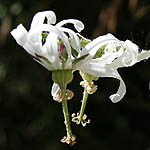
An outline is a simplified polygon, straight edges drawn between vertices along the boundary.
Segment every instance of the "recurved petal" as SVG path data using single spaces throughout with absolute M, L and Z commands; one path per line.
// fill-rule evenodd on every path
M 147 50 L 142 50 L 138 55 L 138 57 L 137 61 L 139 62 L 145 59 L 148 59 L 150 56 L 150 50 L 146 51 Z
M 126 87 L 124 82 L 121 77 L 117 71 L 116 69 L 115 72 L 116 70 L 116 74 L 114 74 L 113 78 L 115 78 L 121 81 L 120 82 L 120 83 L 117 93 L 112 95 L 109 97 L 113 103 L 116 103 L 120 101 L 124 96 L 126 92 Z
M 99 48 L 100 48 L 105 45 L 109 43 L 116 42 L 122 43 L 120 41 L 111 34 L 107 34 L 107 35 L 100 36 L 89 43 L 84 47 L 89 51 L 89 52 L 91 56 L 94 56 Z
M 10 32 L 11 34 L 19 45 L 23 46 L 24 45 L 26 41 L 28 36 L 28 32 L 27 31 L 21 23 L 20 25 L 18 25 L 16 29 L 14 29 Z
M 48 38 L 47 36 L 46 42 L 44 46 L 47 50 L 47 57 L 48 59 L 54 67 L 56 69 L 61 69 L 62 65 L 61 61 L 59 57 L 58 46 L 58 35 L 53 32 L 51 32 L 50 34 L 49 32 Z
M 31 46 L 33 45 L 29 43 L 31 42 L 27 41 L 23 46 L 23 47 L 30 55 L 35 56 L 35 49 Z
M 120 48 L 118 52 L 117 49 L 118 43 L 111 43 L 107 45 L 106 46 L 104 50 L 104 54 L 100 57 L 95 59 L 97 60 L 97 62 L 108 64 L 111 64 L 117 57 L 122 55 L 123 51 L 122 46 L 118 45 L 120 46 Z
M 32 26 L 29 28 L 33 28 L 38 26 L 44 24 L 45 18 L 47 19 L 47 24 L 55 24 L 56 22 L 56 17 L 54 12 L 52 11 L 44 11 L 36 13 L 32 20 L 31 25 Z
M 111 66 L 117 69 L 118 68 L 124 67 L 128 67 L 133 65 L 138 62 L 138 46 L 130 41 L 128 40 L 124 42 L 122 42 L 122 44 L 124 48 L 124 50 L 121 56 L 118 56 L 117 59 L 115 59 L 112 63 L 111 65 L 110 63 Z
M 70 29 L 65 28 L 61 27 L 60 30 L 69 34 L 70 39 L 72 47 L 79 53 L 80 51 L 81 46 L 80 48 L 80 42 L 79 38 L 75 32 Z
M 120 82 L 120 83 L 117 93 L 110 96 L 111 101 L 114 103 L 118 102 L 122 99 L 126 92 L 126 87 L 124 82 L 121 77 L 117 71 L 117 70 L 102 63 L 97 63 L 96 60 L 92 60 L 88 62 L 87 63 L 87 64 L 83 66 L 82 65 L 82 69 L 81 67 L 80 70 L 89 74 L 96 77 L 108 77 L 115 78 L 121 81 Z
M 79 32 L 80 32 L 84 29 L 84 25 L 81 21 L 74 19 L 66 19 L 68 20 L 64 20 L 56 24 L 57 27 L 60 27 L 64 25 L 69 23 L 74 24 L 75 29 Z
M 124 66 L 126 66 L 126 67 L 134 65 L 137 61 L 138 55 L 138 46 L 132 42 L 128 40 L 127 40 L 123 43 L 125 43 L 126 47 L 127 50 L 125 50 L 126 54 L 126 58 L 124 60 Z
M 42 44 L 42 36 L 40 31 L 38 30 L 30 30 L 28 36 L 28 43 L 31 45 L 35 52 L 35 54 L 42 55 L 43 55 Z
M 32 30 L 31 32 L 31 29 L 28 33 L 28 35 L 26 39 L 26 40 L 22 46 L 30 55 L 35 56 L 35 54 L 42 55 L 42 49 L 41 36 L 40 38 L 41 35 L 39 31 L 37 30 Z

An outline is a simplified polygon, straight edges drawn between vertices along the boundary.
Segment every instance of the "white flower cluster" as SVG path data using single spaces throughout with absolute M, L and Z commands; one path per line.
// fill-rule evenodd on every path
M 93 81 L 98 79 L 100 77 L 109 77 L 117 79 L 120 81 L 120 85 L 118 89 L 117 93 L 110 96 L 111 101 L 115 103 L 120 101 L 126 93 L 126 87 L 124 82 L 116 69 L 123 67 L 128 67 L 134 65 L 134 64 L 150 57 L 150 50 L 139 50 L 137 45 L 128 40 L 124 41 L 119 40 L 111 34 L 100 36 L 93 40 L 90 40 L 85 38 L 79 34 L 68 28 L 64 27 L 64 25 L 69 23 L 73 24 L 77 32 L 81 32 L 84 28 L 84 24 L 80 20 L 72 19 L 64 20 L 54 25 L 56 21 L 56 17 L 53 11 L 42 11 L 44 12 L 39 12 L 33 17 L 29 31 L 26 30 L 22 24 L 18 25 L 17 28 L 12 30 L 11 34 L 19 45 L 21 45 L 33 58 L 36 61 L 50 71 L 52 71 L 52 79 L 54 82 L 51 92 L 53 99 L 57 101 L 62 103 L 63 110 L 67 134 L 61 141 L 68 144 L 73 145 L 76 143 L 76 137 L 73 135 L 71 130 L 67 102 L 66 100 L 70 100 L 74 95 L 71 91 L 66 89 L 68 83 L 72 82 L 73 76 L 73 72 L 78 70 L 84 81 L 80 83 L 84 89 L 83 99 L 80 111 L 76 116 L 75 112 L 72 116 L 72 121 L 77 124 L 81 124 L 85 127 L 90 121 L 84 113 L 85 108 L 87 99 L 89 94 L 93 94 L 97 90 L 97 86 L 95 86 Z
M 54 25 L 56 21 L 56 17 L 53 11 L 44 11 L 42 12 L 38 12 L 33 18 L 29 32 L 24 28 L 22 24 L 18 25 L 17 28 L 11 31 L 12 36 L 14 37 L 18 44 L 22 46 L 33 58 L 47 69 L 51 71 L 56 70 L 64 70 L 71 69 L 72 71 L 79 70 L 86 73 L 96 77 L 111 77 L 120 80 L 120 85 L 117 93 L 110 96 L 111 102 L 117 102 L 121 100 L 126 93 L 126 89 L 125 84 L 122 79 L 117 70 L 118 68 L 123 67 L 129 67 L 142 60 L 150 58 L 150 51 L 145 51 L 143 50 L 139 52 L 138 46 L 130 41 L 129 40 L 121 41 L 116 38 L 111 34 L 104 35 L 97 38 L 91 41 L 84 38 L 70 29 L 63 27 L 64 24 L 70 23 L 74 25 L 75 29 L 79 32 L 84 29 L 84 25 L 81 21 L 73 19 L 64 20 Z M 54 84 L 52 91 L 57 91 L 59 87 Z M 82 46 L 81 41 L 87 43 Z M 52 92 L 52 95 L 55 95 L 55 92 Z

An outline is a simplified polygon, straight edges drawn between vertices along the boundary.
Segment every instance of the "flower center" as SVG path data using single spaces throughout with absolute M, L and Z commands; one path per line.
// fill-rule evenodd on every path
M 68 54 L 65 46 L 61 39 L 58 39 L 58 47 L 59 57 L 62 61 L 62 63 L 65 63 L 66 62 L 68 58 Z

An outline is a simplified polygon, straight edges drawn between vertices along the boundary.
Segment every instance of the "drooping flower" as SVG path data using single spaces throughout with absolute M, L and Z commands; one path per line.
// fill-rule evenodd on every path
M 61 70 L 71 70 L 70 72 L 74 70 L 82 70 L 83 62 L 86 63 L 88 59 L 89 60 L 92 59 L 93 55 L 91 55 L 93 52 L 86 48 L 82 47 L 82 42 L 89 42 L 89 41 L 81 36 L 82 35 L 77 34 L 72 30 L 62 26 L 68 23 L 70 23 L 74 25 L 75 29 L 79 32 L 84 29 L 84 26 L 82 22 L 78 20 L 74 19 L 70 19 L 64 20 L 54 25 L 56 21 L 56 17 L 53 11 L 44 11 L 42 12 L 38 12 L 33 18 L 30 26 L 30 30 L 28 31 L 24 28 L 22 24 L 18 25 L 17 28 L 11 31 L 12 36 L 14 37 L 18 44 L 22 46 L 33 58 L 35 60 L 42 65 L 48 70 L 53 72 L 53 74 L 58 75 L 59 74 L 54 71 Z M 112 36 L 108 35 L 101 37 L 101 39 L 100 44 L 103 45 L 115 40 L 117 39 Z M 54 93 L 53 91 L 59 91 L 57 90 L 53 90 L 53 88 L 58 89 L 60 85 L 59 81 L 58 81 L 60 76 L 58 76 L 54 82 L 56 82 L 53 87 L 52 89 L 52 95 L 55 96 L 56 92 Z M 68 83 L 72 80 L 68 79 L 67 83 Z M 68 74 L 71 76 L 71 73 Z M 56 83 L 59 84 L 59 85 L 56 85 Z
M 18 25 L 18 27 L 11 31 L 12 36 L 16 39 L 17 43 L 23 47 L 29 54 L 33 56 L 33 58 L 47 69 L 54 72 L 56 70 L 80 70 L 93 76 L 98 77 L 112 77 L 120 80 L 120 85 L 117 93 L 110 96 L 110 98 L 113 102 L 117 102 L 121 100 L 124 95 L 126 91 L 125 85 L 117 70 L 118 68 L 131 66 L 140 61 L 144 59 L 149 58 L 149 51 L 144 51 L 139 52 L 137 45 L 128 40 L 124 42 L 119 40 L 110 34 L 105 35 L 99 37 L 92 41 L 83 38 L 80 34 L 76 34 L 73 30 L 62 26 L 68 23 L 72 23 L 77 31 L 79 32 L 85 28 L 83 24 L 80 20 L 70 19 L 64 20 L 54 25 L 56 21 L 56 17 L 53 11 L 42 11 L 44 12 L 39 12 L 34 16 L 30 26 L 30 30 L 28 31 L 24 28 L 22 24 Z M 53 88 L 57 89 L 60 87 L 55 84 Z M 52 95 L 56 95 L 53 91 L 59 91 L 52 89 Z
M 11 31 L 12 36 L 14 37 L 18 44 L 22 46 L 30 55 L 32 55 L 35 60 L 41 64 L 46 68 L 49 70 L 72 69 L 72 60 L 71 47 L 74 48 L 79 54 L 80 46 L 80 42 L 78 37 L 75 32 L 67 28 L 62 27 L 65 23 L 70 23 L 74 24 L 75 29 L 79 32 L 83 30 L 84 26 L 82 22 L 78 20 L 72 19 L 64 20 L 58 23 L 54 26 L 54 25 L 56 21 L 56 17 L 53 11 L 46 11 L 42 12 L 38 12 L 34 17 L 31 23 L 30 30 L 28 31 L 24 28 L 22 24 L 18 25 L 19 26 L 15 29 Z M 65 35 L 66 32 L 69 36 Z
M 52 90 L 52 94 L 54 90 L 55 95 L 53 95 L 54 99 L 62 103 L 63 110 L 67 134 L 67 136 L 61 141 L 74 146 L 75 142 L 76 144 L 75 137 L 72 133 L 69 120 L 67 101 L 72 98 L 73 94 L 70 90 L 66 90 L 67 84 L 71 82 L 73 77 L 73 62 L 75 61 L 76 63 L 85 57 L 79 58 L 78 56 L 81 51 L 80 41 L 78 36 L 73 30 L 63 27 L 64 24 L 70 23 L 74 25 L 75 29 L 79 32 L 83 30 L 84 26 L 82 22 L 78 20 L 74 19 L 70 19 L 64 20 L 54 25 L 56 21 L 56 17 L 53 11 L 44 11 L 42 12 L 38 12 L 33 18 L 30 26 L 30 30 L 28 32 L 21 23 L 17 28 L 11 31 L 12 36 L 15 38 L 16 42 L 24 48 L 33 58 L 36 61 L 42 65 L 47 69 L 52 72 L 52 77 L 54 84 Z
M 111 101 L 115 103 L 120 101 L 122 99 L 126 92 L 126 87 L 124 82 L 118 72 L 117 69 L 123 67 L 128 67 L 133 65 L 138 62 L 149 58 L 150 56 L 150 50 L 148 51 L 144 51 L 146 50 L 139 51 L 139 49 L 137 45 L 128 40 L 124 41 L 121 41 L 116 38 L 112 35 L 110 34 L 106 34 L 108 35 L 101 36 L 90 42 L 90 41 L 84 38 L 84 46 L 83 50 L 81 54 L 90 54 L 86 58 L 74 66 L 76 67 L 80 70 L 80 74 L 82 77 L 84 81 L 80 82 L 80 86 L 81 84 L 84 89 L 84 92 L 81 107 L 79 113 L 75 114 L 74 112 L 72 115 L 72 121 L 76 123 L 77 125 L 82 123 L 83 127 L 87 125 L 86 124 L 90 123 L 89 119 L 87 119 L 87 115 L 85 114 L 84 113 L 88 97 L 88 94 L 92 94 L 97 90 L 97 86 L 95 86 L 93 81 L 98 79 L 100 77 L 111 77 L 120 80 L 120 85 L 118 90 L 117 93 L 110 96 Z
M 74 19 L 70 19 L 64 20 L 54 25 L 56 21 L 56 17 L 53 11 L 44 11 L 43 12 L 39 12 L 33 17 L 29 31 L 26 30 L 22 24 L 18 25 L 17 28 L 11 31 L 12 36 L 15 38 L 16 42 L 26 50 L 33 58 L 36 61 L 50 71 L 52 71 L 52 78 L 54 82 L 51 93 L 55 100 L 62 103 L 63 110 L 67 134 L 62 140 L 62 142 L 72 145 L 76 144 L 76 137 L 72 133 L 70 125 L 67 101 L 72 98 L 73 94 L 71 91 L 66 89 L 68 83 L 72 82 L 73 76 L 73 71 L 79 70 L 85 78 L 85 80 L 89 79 L 89 81 L 80 83 L 86 89 L 85 94 L 86 95 L 82 104 L 80 113 L 77 114 L 77 118 L 73 115 L 75 122 L 79 123 L 81 122 L 84 126 L 90 122 L 84 114 L 84 111 L 88 95 L 88 93 L 92 94 L 96 91 L 97 87 L 92 80 L 96 80 L 100 77 L 111 77 L 120 80 L 120 85 L 117 93 L 110 96 L 111 102 L 117 102 L 121 100 L 126 92 L 125 84 L 117 70 L 118 68 L 131 66 L 140 61 L 146 59 L 150 57 L 150 51 L 145 51 L 143 50 L 139 52 L 137 45 L 128 40 L 124 42 L 119 40 L 110 34 L 105 35 L 99 37 L 92 41 L 89 40 L 83 37 L 79 34 L 68 28 L 64 27 L 65 24 L 70 23 L 74 25 L 75 29 L 79 32 L 84 29 L 84 25 L 81 21 Z
M 101 36 L 90 42 L 85 46 L 86 51 L 91 55 L 88 56 L 93 58 L 92 59 L 88 59 L 88 57 L 80 62 L 80 66 L 77 66 L 78 69 L 79 67 L 81 71 L 86 73 L 95 77 L 111 77 L 120 80 L 120 85 L 118 90 L 117 93 L 110 96 L 111 101 L 115 103 L 120 101 L 122 99 L 126 92 L 126 87 L 124 82 L 118 72 L 117 69 L 122 67 L 126 67 L 133 66 L 134 64 L 150 57 L 150 50 L 148 51 L 144 50 L 140 51 L 139 50 L 138 46 L 132 42 L 128 40 L 124 41 L 121 41 L 116 38 L 112 35 L 110 34 L 106 34 L 108 35 Z M 109 41 L 105 41 L 105 39 L 109 39 Z

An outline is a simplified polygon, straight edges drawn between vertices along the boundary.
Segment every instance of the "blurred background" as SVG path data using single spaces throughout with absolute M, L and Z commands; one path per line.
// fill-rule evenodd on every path
M 9 32 L 21 22 L 28 30 L 33 15 L 39 11 L 48 10 L 53 10 L 56 14 L 58 22 L 64 19 L 71 18 L 79 19 L 85 24 L 85 28 L 81 35 L 91 39 L 109 32 L 113 34 L 121 40 L 129 39 L 137 44 L 142 49 L 150 49 L 150 0 L 77 0 L 73 1 L 69 0 L 8 0 L 10 1 L 2 0 L 0 2 L 0 150 L 64 150 L 68 149 L 75 150 L 90 149 L 99 150 L 150 150 L 150 64 L 150 60 L 139 63 L 132 67 L 120 69 L 119 72 L 126 84 L 127 92 L 124 98 L 118 104 L 113 104 L 109 99 L 110 95 L 117 91 L 119 84 L 118 80 L 107 78 L 101 78 L 96 82 L 98 89 L 96 93 L 89 97 L 86 109 L 86 113 L 91 120 L 90 124 L 83 128 L 72 123 L 72 128 L 77 137 L 77 144 L 73 147 L 60 143 L 60 139 L 65 135 L 65 126 L 63 122 L 62 106 L 53 100 L 50 91 L 52 86 L 51 73 L 35 62 L 27 54 L 15 41 L 12 37 Z M 76 71 L 73 82 L 68 86 L 75 94 L 74 98 L 69 104 L 70 115 L 74 112 L 78 112 L 80 107 L 83 90 L 78 83 L 82 80 Z

